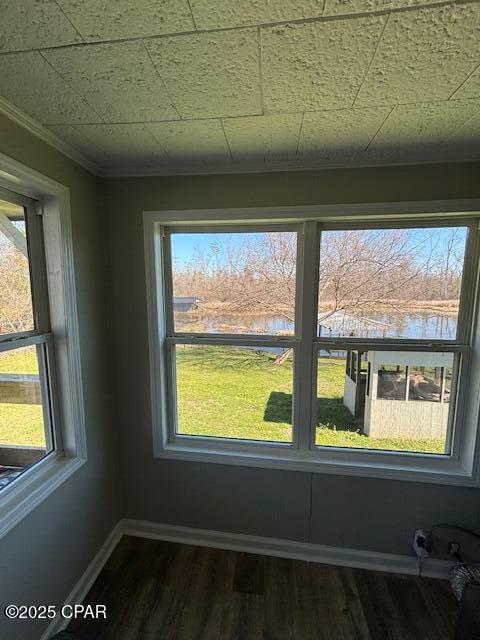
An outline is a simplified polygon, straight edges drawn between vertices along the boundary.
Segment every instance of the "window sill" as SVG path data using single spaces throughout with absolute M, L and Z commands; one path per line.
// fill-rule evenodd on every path
M 458 461 L 448 456 L 412 454 L 366 450 L 319 447 L 314 450 L 303 452 L 287 445 L 272 446 L 268 444 L 257 445 L 250 443 L 227 447 L 223 443 L 223 448 L 213 447 L 203 438 L 194 443 L 190 437 L 166 444 L 154 453 L 156 458 L 179 460 L 194 462 L 225 464 L 262 468 L 351 476 L 369 477 L 407 481 L 476 487 L 480 486 L 479 478 L 473 472 L 462 467 Z
M 85 458 L 78 457 L 70 458 L 62 454 L 52 453 L 26 471 L 0 492 L 0 539 L 4 536 L 50 495 L 86 462 Z

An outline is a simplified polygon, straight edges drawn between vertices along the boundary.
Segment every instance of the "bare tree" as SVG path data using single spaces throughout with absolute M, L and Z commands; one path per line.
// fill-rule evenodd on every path
M 319 322 L 326 320 L 339 311 L 357 317 L 371 313 L 376 315 L 404 310 L 405 304 L 413 301 L 440 300 L 458 300 L 461 281 L 465 238 L 465 230 L 453 229 L 440 233 L 434 229 L 404 229 L 345 230 L 322 232 L 319 289 Z M 207 249 L 196 248 L 188 262 L 174 264 L 174 295 L 195 295 L 211 306 L 219 305 L 228 312 L 261 313 L 280 316 L 290 321 L 294 320 L 296 268 L 296 234 L 287 232 L 272 232 L 256 234 L 234 234 L 215 239 Z
M 242 235 L 241 239 L 236 238 L 212 242 L 208 252 L 197 247 L 194 251 L 191 260 L 179 267 L 174 267 L 174 295 L 195 295 L 205 301 L 224 305 L 226 310 L 238 313 L 249 313 L 256 312 L 280 315 L 293 322 L 294 316 L 296 256 L 296 235 L 292 233 L 263 233 L 265 234 Z
M 0 332 L 18 332 L 33 328 L 31 293 L 30 284 L 28 259 L 24 256 L 2 237 L 0 241 Z

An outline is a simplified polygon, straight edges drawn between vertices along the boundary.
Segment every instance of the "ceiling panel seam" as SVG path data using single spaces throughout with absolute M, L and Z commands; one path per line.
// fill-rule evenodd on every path
M 83 42 L 87 42 L 86 41 L 83 35 L 65 12 L 62 7 L 57 1 L 58 0 L 54 0 L 54 2 L 58 9 L 71 26 L 81 39 Z
M 470 116 L 466 118 L 466 119 L 462 124 L 457 127 L 456 127 L 438 144 L 444 144 L 449 138 L 453 136 L 472 120 L 477 117 L 480 112 L 480 104 L 478 108 L 471 116 Z
M 154 73 L 160 80 L 170 101 L 172 106 L 176 112 L 178 116 L 178 120 L 183 119 L 172 97 L 168 87 L 164 79 L 161 75 L 157 67 L 154 62 L 150 52 L 144 40 L 142 40 L 142 45 L 147 54 L 148 57 L 153 68 Z
M 300 122 L 299 131 L 296 148 L 295 155 L 298 156 L 303 127 L 305 116 L 305 110 L 302 114 L 301 120 Z
M 161 149 L 169 159 L 173 160 L 173 159 L 169 152 L 168 152 L 166 148 L 161 142 L 150 128 L 148 123 L 144 123 L 144 127 L 145 129 L 149 134 L 155 142 L 157 144 L 158 144 Z M 177 122 L 179 121 L 175 121 L 173 122 Z
M 398 105 L 394 105 L 381 124 L 363 151 L 367 151 L 386 123 L 387 121 L 393 113 L 397 108 Z
M 99 124 L 104 124 L 105 122 L 102 117 L 98 112 L 80 92 L 69 82 L 65 78 L 51 62 L 43 55 L 42 51 L 36 51 L 42 58 L 71 90 L 97 115 L 100 120 Z M 79 123 L 74 123 L 73 126 L 76 126 Z M 50 124 L 47 126 L 56 126 L 51 124 Z M 62 126 L 66 124 L 63 122 Z M 67 126 L 71 126 L 73 125 L 65 125 Z
M 264 94 L 263 80 L 262 55 L 263 55 L 262 50 L 262 39 L 261 28 L 257 29 L 258 36 L 259 58 L 259 72 L 260 94 L 260 101 L 261 111 L 263 115 L 265 113 Z
M 391 14 L 388 14 L 385 21 L 377 42 L 376 46 L 371 59 L 368 65 L 364 75 L 351 106 L 351 108 L 354 108 L 359 95 L 361 90 L 370 71 L 372 67 L 378 51 L 389 20 Z
M 195 17 L 191 4 L 190 0 L 187 0 L 187 2 L 192 19 L 196 32 L 198 29 Z
M 449 97 L 448 100 L 453 100 L 455 95 L 470 79 L 480 68 L 480 62 L 472 71 L 462 82 L 454 91 Z
M 231 159 L 233 160 L 233 155 L 229 140 L 224 126 L 223 119 L 224 118 L 219 118 L 220 122 L 225 139 L 226 143 L 229 153 Z
M 127 42 L 163 39 L 175 37 L 217 33 L 256 28 L 263 29 L 286 25 L 297 25 L 321 22 L 332 22 L 350 20 L 364 17 L 387 16 L 391 14 L 414 12 L 424 9 L 432 9 L 450 5 L 450 6 L 475 5 L 480 0 L 440 0 L 435 2 L 398 7 L 354 13 L 333 15 L 324 15 L 307 18 L 302 18 L 261 23 L 253 23 L 248 25 L 172 32 L 140 37 L 136 36 L 114 39 L 107 39 L 90 42 L 73 43 L 64 45 L 37 47 L 12 51 L 0 51 L 0 56 L 4 55 L 24 53 L 35 51 L 66 49 Z

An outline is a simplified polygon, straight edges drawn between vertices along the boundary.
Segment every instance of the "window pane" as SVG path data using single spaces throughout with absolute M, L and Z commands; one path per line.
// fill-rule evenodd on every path
M 171 236 L 174 323 L 176 332 L 215 333 L 235 333 L 285 335 L 292 334 L 294 330 L 296 259 L 296 232 L 262 232 L 255 233 L 176 233 Z
M 51 434 L 46 432 L 46 426 L 44 416 L 44 400 L 42 396 L 41 372 L 45 348 L 41 345 L 15 349 L 0 353 L 0 489 L 7 485 L 27 467 L 43 457 L 53 448 Z
M 23 207 L 0 200 L 0 334 L 26 331 L 34 328 L 31 289 L 26 234 L 26 223 Z
M 450 383 L 452 375 L 452 369 L 449 367 L 446 371 L 444 367 L 432 367 L 427 366 L 423 367 L 409 367 L 409 400 L 420 401 L 435 402 L 439 403 L 443 401 L 448 402 L 450 393 Z M 446 384 L 448 376 L 449 381 L 448 386 L 448 390 Z
M 261 351 L 249 347 L 176 345 L 175 350 L 178 433 L 183 434 L 254 440 L 292 442 L 292 354 L 283 350 L 265 348 Z
M 381 229 L 324 231 L 321 235 L 319 296 L 319 335 L 370 338 L 456 339 L 457 324 L 467 233 L 468 227 L 443 227 L 439 228 Z
M 448 426 L 452 373 L 454 366 L 454 355 L 449 353 L 386 351 L 370 351 L 356 354 L 358 359 L 362 363 L 361 372 L 355 380 L 346 374 L 347 351 L 321 352 L 318 359 L 316 444 L 320 446 L 332 446 L 432 453 L 445 453 Z
M 406 398 L 406 368 L 396 365 L 390 365 L 378 364 L 377 383 L 377 398 L 384 400 L 393 400 L 404 401 Z

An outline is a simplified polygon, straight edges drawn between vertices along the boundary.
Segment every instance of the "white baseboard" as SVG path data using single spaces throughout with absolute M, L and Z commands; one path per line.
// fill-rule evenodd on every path
M 289 558 L 318 563 L 387 572 L 414 575 L 418 573 L 417 557 L 323 545 L 287 540 L 248 535 L 205 530 L 179 526 L 159 524 L 154 522 L 124 519 L 122 523 L 123 534 L 127 535 L 175 542 L 185 544 L 231 550 L 270 556 Z M 456 563 L 444 560 L 425 558 L 422 565 L 422 575 L 426 577 L 441 578 L 446 579 L 451 568 Z
M 125 519 L 118 522 L 68 596 L 64 604 L 81 604 L 100 572 L 123 535 L 168 541 L 178 543 L 294 559 L 310 562 L 387 572 L 415 575 L 418 570 L 416 557 L 409 556 L 338 547 L 265 537 L 214 531 L 129 519 Z M 456 563 L 450 561 L 427 558 L 423 560 L 422 576 L 447 579 L 450 568 Z M 55 618 L 51 623 L 39 640 L 47 640 L 67 626 L 69 621 Z
M 104 566 L 123 535 L 123 521 L 119 521 L 110 533 L 78 581 L 62 605 L 68 605 L 81 604 Z M 70 620 L 59 617 L 55 617 L 51 622 L 39 640 L 49 640 L 52 636 L 66 628 Z

